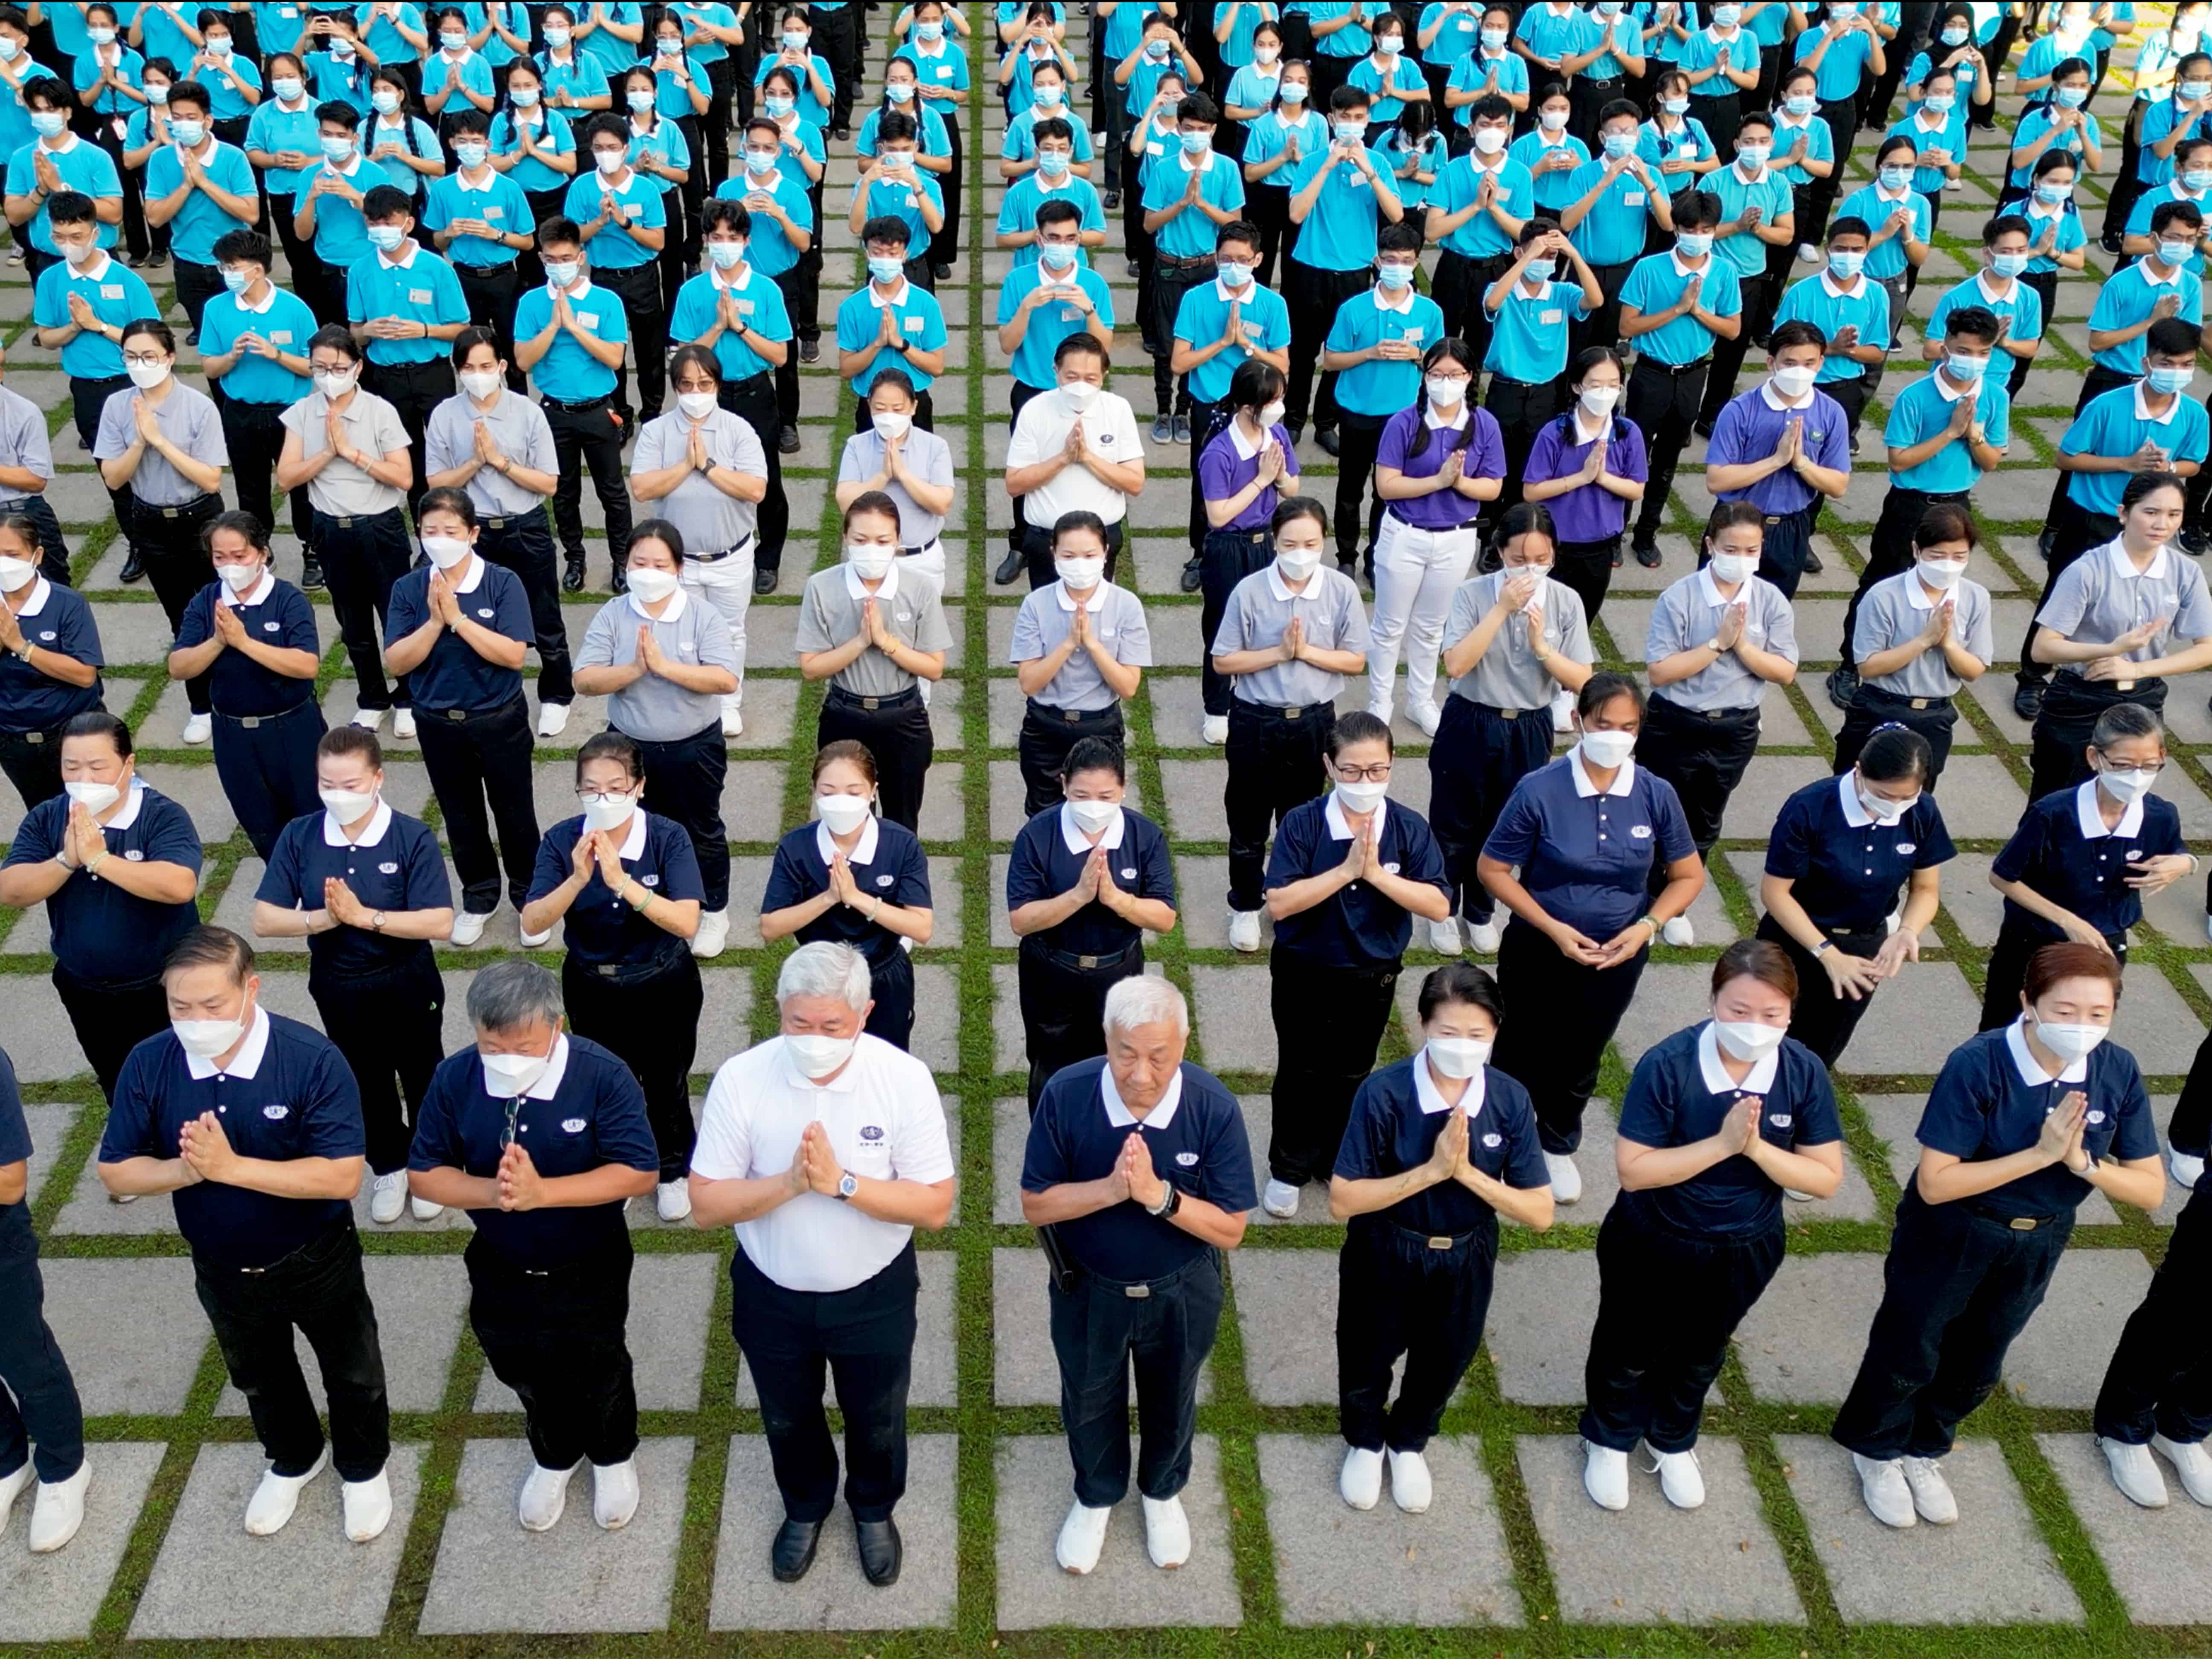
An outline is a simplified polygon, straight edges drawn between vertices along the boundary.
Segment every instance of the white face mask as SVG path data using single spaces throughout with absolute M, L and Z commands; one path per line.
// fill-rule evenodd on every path
M 1321 551 L 1317 549 L 1277 549 L 1276 562 L 1284 578 L 1289 581 L 1302 581 L 1312 575 L 1319 563 Z
M 1103 578 L 1105 560 L 1101 556 L 1060 557 L 1055 559 L 1055 568 L 1061 580 L 1073 592 L 1087 592 L 1096 587 Z
M 888 441 L 903 438 L 911 430 L 912 418 L 910 412 L 877 411 L 871 414 L 874 428 Z
M 718 394 L 713 392 L 678 392 L 677 399 L 681 412 L 689 418 L 695 420 L 704 420 L 718 405 Z
M 1071 816 L 1079 829 L 1087 835 L 1099 835 L 1107 830 L 1120 815 L 1121 809 L 1120 803 L 1097 799 L 1072 799 L 1067 804 Z
M 1425 1042 L 1425 1051 L 1435 1071 L 1441 1076 L 1452 1079 L 1469 1078 L 1488 1063 L 1494 1044 L 1490 1041 L 1466 1038 L 1430 1036 Z
M 92 781 L 72 781 L 65 784 L 66 793 L 73 803 L 82 805 L 95 816 L 114 805 L 122 798 L 119 786 Z
M 2109 1035 L 2109 1027 L 2095 1025 L 2046 1022 L 2031 1014 L 2037 1036 L 2045 1047 L 2063 1060 L 2069 1061 L 2081 1058 L 2101 1044 Z
M 1759 555 L 1716 550 L 1710 560 L 1710 568 L 1716 580 L 1731 585 L 1742 582 L 1755 574 L 1759 562 Z
M 473 370 L 462 372 L 459 378 L 465 391 L 471 397 L 480 401 L 489 399 L 503 386 L 503 378 L 497 370 Z
M 550 1065 L 550 1054 L 539 1056 L 505 1053 L 479 1054 L 484 1069 L 486 1091 L 495 1098 L 507 1099 L 519 1097 L 540 1079 Z
M 1585 759 L 1590 765 L 1607 770 L 1616 769 L 1628 760 L 1635 747 L 1636 733 L 1611 730 L 1585 730 L 1581 736 L 1579 745 Z
M 349 826 L 374 810 L 378 798 L 374 793 L 330 788 L 318 790 L 319 797 L 335 820 L 343 826 Z
M 319 369 L 313 371 L 312 379 L 317 389 L 323 392 L 327 400 L 335 400 L 343 397 L 353 391 L 360 372 L 356 367 L 344 369 Z
M 1070 406 L 1079 411 L 1087 409 L 1100 389 L 1094 384 L 1085 380 L 1062 384 L 1060 391 Z
M 149 390 L 161 385 L 168 379 L 172 371 L 172 364 L 167 361 L 157 361 L 150 362 L 132 362 L 126 365 L 128 375 L 135 386 L 143 390 Z
M 1456 409 L 1463 404 L 1470 381 L 1463 378 L 1431 375 L 1425 378 L 1425 385 L 1431 404 L 1437 408 L 1446 410 Z
M 816 816 L 834 835 L 847 835 L 859 829 L 872 813 L 872 802 L 869 797 L 840 793 L 815 796 L 813 804 Z
M 1893 824 L 1898 822 L 1917 805 L 1920 798 L 1918 793 L 1902 799 L 1891 799 L 1876 795 L 1864 788 L 1862 778 L 1859 796 L 1863 806 L 1876 821 L 1884 824 Z
M 1772 372 L 1772 380 L 1778 392 L 1787 398 L 1794 399 L 1802 397 L 1814 386 L 1818 372 L 1817 368 L 1799 366 L 1777 367 Z
M 611 830 L 627 821 L 636 809 L 637 802 L 634 796 L 625 793 L 603 792 L 581 797 L 584 818 L 588 828 L 593 830 Z
M 1269 429 L 1280 423 L 1286 415 L 1286 404 L 1280 399 L 1266 405 L 1257 411 L 1257 422 L 1263 430 Z
M 1477 128 L 1473 137 L 1475 151 L 1485 155 L 1496 155 L 1504 149 L 1506 135 L 1503 131 L 1493 128 Z
M 670 597 L 681 583 L 678 573 L 648 568 L 631 568 L 627 573 L 627 585 L 630 592 L 647 604 L 657 603 Z
M 244 593 L 257 584 L 262 573 L 262 567 L 258 562 L 250 564 L 228 563 L 217 567 L 218 577 L 233 593 Z
M 847 560 L 863 580 L 878 580 L 888 574 L 896 556 L 895 550 L 880 546 L 855 544 L 846 547 Z
M 1340 781 L 1334 785 L 1335 792 L 1345 811 L 1363 814 L 1372 811 L 1382 803 L 1388 790 L 1388 782 Z
M 1931 559 L 1917 561 L 1917 570 L 1923 582 L 1932 590 L 1945 591 L 1953 587 L 1964 574 L 1968 565 L 1966 559 L 1949 560 Z
M 2151 790 L 2157 775 L 2153 770 L 2108 768 L 2095 774 L 2100 787 L 2115 799 L 2124 804 L 2131 803 Z
M 241 1019 L 196 1019 L 172 1020 L 171 1025 L 180 1043 L 189 1054 L 204 1059 L 212 1059 L 235 1046 L 245 1035 L 246 1023 Z
M 1756 1022 L 1723 1021 L 1716 1018 L 1714 1024 L 1718 1044 L 1729 1056 L 1740 1061 L 1755 1060 L 1778 1046 L 1786 1034 L 1786 1029 Z
M 471 550 L 470 544 L 457 538 L 425 536 L 422 538 L 424 550 L 438 569 L 446 570 L 454 568 L 467 557 Z
M 1579 402 L 1585 411 L 1594 417 L 1601 419 L 1609 416 L 1618 404 L 1621 396 L 1621 388 L 1612 386 L 1597 386 L 1586 389 L 1579 394 Z
M 786 1034 L 783 1038 L 787 1053 L 804 1076 L 818 1080 L 837 1071 L 848 1060 L 856 1045 L 857 1037 L 836 1038 L 817 1034 Z
M 33 580 L 37 574 L 37 566 L 29 561 L 10 557 L 0 557 L 0 592 L 14 592 Z

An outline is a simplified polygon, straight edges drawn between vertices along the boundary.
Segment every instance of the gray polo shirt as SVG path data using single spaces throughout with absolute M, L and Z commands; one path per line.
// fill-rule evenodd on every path
M 2060 575 L 2036 620 L 2069 640 L 2087 642 L 2113 640 L 2141 623 L 2162 617 L 2170 619 L 2163 634 L 2130 654 L 2130 660 L 2148 660 L 2212 635 L 2212 595 L 2197 563 L 2162 547 L 2147 569 L 2137 574 L 2119 538 L 2079 556 Z M 2060 672 L 2079 673 L 2083 665 L 2061 665 Z
M 1451 681 L 1450 694 L 1481 704 L 1503 709 L 1533 710 L 1548 706 L 1559 684 L 1537 660 L 1526 616 L 1516 614 L 1503 623 L 1487 650 L 1467 673 Z M 1550 649 L 1578 664 L 1590 665 L 1595 659 L 1581 598 L 1574 591 L 1547 575 L 1541 583 L 1542 639 Z M 1510 573 L 1503 569 L 1462 582 L 1454 592 L 1443 637 L 1447 648 L 1474 630 L 1490 610 Z
M 911 648 L 928 654 L 948 650 L 952 639 L 941 605 L 941 586 L 936 579 L 910 564 L 895 563 L 874 595 L 890 633 Z M 848 565 L 842 564 L 811 575 L 802 595 L 794 648 L 800 653 L 822 653 L 844 645 L 860 632 L 863 604 L 867 592 Z M 916 677 L 895 665 L 887 655 L 872 645 L 829 683 L 856 696 L 883 696 L 905 690 L 915 684 Z
M 713 605 L 701 603 L 693 593 L 679 588 L 659 619 L 647 613 L 633 594 L 605 603 L 590 621 L 574 667 L 629 666 L 636 659 L 639 629 L 650 625 L 658 647 L 671 660 L 686 666 L 714 666 L 742 676 L 742 668 L 724 619 Z M 721 700 L 720 694 L 693 692 L 649 672 L 608 699 L 607 719 L 612 727 L 641 742 L 667 743 L 690 738 L 720 720 Z
M 1143 668 L 1153 662 L 1148 623 L 1141 600 L 1127 590 L 1103 580 L 1092 590 L 1088 602 L 1097 637 L 1118 663 Z M 1008 661 L 1017 665 L 1050 655 L 1073 629 L 1076 601 L 1063 582 L 1055 581 L 1025 596 L 1013 623 Z M 1078 648 L 1034 700 L 1044 706 L 1085 713 L 1103 710 L 1118 702 L 1087 649 Z
M 1910 641 L 1926 628 L 1931 611 L 1942 596 L 1954 602 L 1953 635 L 1970 653 L 1986 665 L 1992 661 L 1995 648 L 1990 596 L 1983 586 L 1961 577 L 1947 596 L 1932 595 L 1911 569 L 1875 584 L 1861 604 L 1850 646 L 1855 664 Z M 1864 683 L 1900 697 L 1919 699 L 1953 698 L 1966 683 L 1953 672 L 1942 650 L 1932 648 L 1923 652 L 1898 672 L 1869 678 Z
M 172 378 L 167 395 L 155 408 L 156 426 L 173 446 L 196 459 L 223 467 L 229 460 L 220 416 L 211 398 Z M 147 447 L 128 486 L 137 502 L 151 507 L 175 507 L 193 501 L 210 493 L 179 473 L 165 457 Z M 104 404 L 94 452 L 96 460 L 120 458 L 139 440 L 133 401 L 142 395 L 134 386 L 112 392 Z
M 316 510 L 337 517 L 372 516 L 399 507 L 405 492 L 376 480 L 348 460 L 335 458 L 309 482 L 310 501 Z M 339 416 L 349 435 L 349 447 L 374 459 L 410 447 L 408 435 L 393 405 L 375 395 L 356 389 Z M 312 459 L 329 449 L 327 429 L 329 401 L 319 389 L 286 409 L 280 416 L 282 425 L 301 438 L 303 459 Z
M 22 468 L 44 477 L 50 483 L 55 473 L 45 413 L 29 398 L 0 386 L 0 465 Z M 11 507 L 26 498 L 0 488 L 0 507 Z
M 1356 583 L 1324 561 L 1298 593 L 1286 587 L 1276 563 L 1242 579 L 1231 594 L 1210 653 L 1215 656 L 1279 645 L 1294 614 L 1302 623 L 1309 644 L 1365 653 L 1370 645 L 1367 619 Z M 1274 708 L 1304 707 L 1334 702 L 1345 684 L 1345 678 L 1298 660 L 1237 677 L 1232 687 L 1234 696 L 1253 704 Z
M 560 468 L 547 416 L 536 403 L 503 387 L 489 412 L 479 411 L 466 393 L 459 393 L 434 407 L 426 425 L 426 475 L 434 476 L 453 469 L 475 458 L 475 422 L 483 420 L 499 450 L 513 462 L 528 469 L 557 476 Z M 546 498 L 486 465 L 478 469 L 467 483 L 465 491 L 481 517 L 504 518 L 539 509 Z
M 653 515 L 672 521 L 683 535 L 687 555 L 718 554 L 732 550 L 757 532 L 757 505 L 729 495 L 696 470 L 684 479 L 671 494 L 647 505 Z M 708 453 L 714 465 L 766 479 L 766 456 L 761 441 L 750 424 L 736 415 L 717 408 L 703 424 Z M 688 450 L 692 423 L 680 410 L 672 410 L 646 423 L 638 434 L 631 464 L 632 475 L 657 471 L 682 463 Z
M 948 488 L 955 483 L 954 464 L 948 443 L 938 435 L 915 427 L 902 442 L 907 466 L 927 483 Z M 902 546 L 921 550 L 940 537 L 944 517 L 927 512 L 915 501 L 902 483 L 893 479 L 885 491 L 898 507 Z M 878 477 L 883 467 L 884 441 L 873 429 L 848 437 L 843 447 L 837 483 L 858 482 Z
M 1658 597 L 1648 631 L 1645 656 L 1647 664 L 1708 642 L 1717 635 L 1727 602 L 1719 594 L 1707 568 L 1675 581 Z M 1654 694 L 1693 713 L 1757 708 L 1768 684 L 1752 672 L 1731 650 L 1692 677 L 1656 690 Z M 1743 638 L 1750 644 L 1796 662 L 1798 653 L 1790 605 L 1776 587 L 1754 575 L 1741 584 L 1736 598 L 1747 605 Z

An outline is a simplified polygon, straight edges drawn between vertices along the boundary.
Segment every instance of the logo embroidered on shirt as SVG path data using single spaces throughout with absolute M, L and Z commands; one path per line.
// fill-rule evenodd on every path
M 1502 1145 L 1502 1135 L 1495 1133 L 1489 1133 L 1483 1135 L 1481 1143 L 1487 1148 L 1495 1148 Z
M 873 1125 L 863 1126 L 860 1132 L 860 1137 L 865 1141 L 879 1141 L 884 1138 L 884 1131 L 881 1127 Z
M 144 860 L 145 854 L 142 849 L 132 848 L 125 851 L 124 854 L 126 861 L 137 862 Z
M 1134 867 L 1123 867 L 1119 872 L 1121 878 L 1124 880 L 1133 880 L 1137 877 L 1138 872 Z
M 278 1103 L 265 1104 L 263 1109 L 264 1117 L 271 1121 L 279 1121 L 289 1115 L 290 1109 L 288 1105 Z
M 640 878 L 641 884 L 648 887 L 658 886 L 660 878 L 656 874 L 648 874 Z
M 561 1127 L 564 1133 L 572 1134 L 580 1133 L 586 1127 L 586 1121 L 582 1118 L 571 1118 L 562 1121 Z
M 1788 1128 L 1792 1126 L 1793 1119 L 1792 1114 L 1769 1114 L 1767 1121 L 1778 1128 Z
M 879 888 L 888 888 L 892 885 L 896 878 L 893 874 L 884 874 L 877 877 L 876 883 Z
M 494 610 L 490 608 L 480 608 L 477 614 L 481 620 L 490 620 L 495 614 Z
M 1185 1168 L 1194 1166 L 1199 1162 L 1199 1154 L 1194 1152 L 1183 1152 L 1176 1154 L 1176 1162 Z
M 269 621 L 263 624 L 264 632 L 274 633 L 279 631 L 281 625 L 277 621 Z
M 380 873 L 388 874 L 396 874 L 400 867 L 396 861 L 386 861 L 380 864 L 377 868 Z
M 1632 838 L 1640 840 L 1650 838 L 1652 832 L 1651 828 L 1647 825 L 1632 826 L 1629 833 Z
M 2086 1122 L 2092 1124 L 2100 1124 L 2106 1120 L 2106 1113 L 2101 1110 L 2090 1110 L 2086 1116 Z
M 1917 850 L 1917 843 L 1906 842 L 1901 842 L 1897 844 L 1896 850 L 1899 854 L 1910 854 Z

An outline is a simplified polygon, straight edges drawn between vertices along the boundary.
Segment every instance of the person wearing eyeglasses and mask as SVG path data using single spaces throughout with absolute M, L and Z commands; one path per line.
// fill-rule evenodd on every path
M 1124 702 L 1137 694 L 1144 670 L 1153 661 L 1151 635 L 1143 605 L 1134 593 L 1106 580 L 1103 526 L 1093 514 L 1079 511 L 1062 515 L 1053 528 L 1054 560 L 1060 580 L 1027 594 L 1014 621 L 1008 653 L 1026 702 L 1017 750 L 1025 787 L 1024 813 L 1032 817 L 1063 799 L 1062 777 L 1066 755 L 1078 741 L 1091 737 L 1125 747 Z
M 572 1027 L 573 1012 L 553 974 L 536 963 L 507 958 L 478 971 L 466 997 L 475 1042 L 440 1064 L 420 1114 L 408 1162 L 410 1182 L 422 1199 L 467 1210 L 473 1231 L 464 1257 L 470 1284 L 470 1324 L 491 1370 L 520 1401 L 532 1463 L 519 1497 L 519 1523 L 532 1533 L 550 1530 L 562 1516 L 572 1476 L 586 1459 L 592 1465 L 593 1520 L 610 1531 L 629 1522 L 639 1503 L 637 1406 L 626 1332 L 634 1254 L 623 1214 L 629 1200 L 651 1191 L 658 1160 L 644 1098 L 629 1067 L 611 1051 Z
M 1601 1508 L 1624 1510 L 1631 1500 L 1630 1455 L 1640 1446 L 1650 1454 L 1662 1497 L 1677 1510 L 1700 1508 L 1706 1494 L 1694 1449 L 1708 1394 L 1727 1357 L 1730 1336 L 1770 1284 L 1784 1255 L 1784 1190 L 1826 1199 L 1839 1188 L 1844 1172 L 1843 1130 L 1826 1066 L 1790 1033 L 1798 975 L 1783 949 L 1763 939 L 1731 944 L 1711 969 L 1711 1017 L 1649 1048 L 1638 1060 L 1622 1103 L 1614 1157 L 1621 1190 L 1599 1231 L 1599 1303 L 1586 1364 L 1586 1403 L 1579 1425 L 1585 1449 L 1584 1490 Z
M 1801 319 L 1781 324 L 1767 337 L 1768 380 L 1756 390 L 1729 398 L 1715 422 L 1706 458 L 1706 486 L 1718 502 L 1748 503 L 1765 520 L 1758 574 L 1787 600 L 1794 599 L 1802 575 L 1812 569 L 1811 528 L 1824 502 L 1842 500 L 1849 486 L 1851 469 L 1847 423 L 1842 407 L 1817 386 L 1828 343 L 1817 325 Z
M 1996 1388 L 2009 1347 L 2042 1302 L 2072 1232 L 2078 1206 L 2094 1193 L 2148 1212 L 2165 1197 L 2151 1105 L 2136 1056 L 2110 1039 L 2121 995 L 2121 963 L 2102 945 L 2070 942 L 2039 948 L 2014 981 L 2011 1018 L 1954 1048 L 1937 1077 L 1917 1127 L 1918 1162 L 1900 1201 L 1864 1357 L 1829 1436 L 1850 1453 L 1868 1510 L 1889 1528 L 1955 1522 L 1961 1510 L 1942 1467 L 1959 1426 Z

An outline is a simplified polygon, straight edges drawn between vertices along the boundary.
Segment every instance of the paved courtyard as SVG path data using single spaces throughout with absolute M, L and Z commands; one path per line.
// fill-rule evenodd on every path
M 1818 543 L 1827 566 L 1799 595 L 1802 684 L 1769 697 L 1762 749 L 1734 803 L 1690 950 L 1660 950 L 1608 1063 L 1583 1164 L 1589 1190 L 1549 1236 L 1508 1237 L 1486 1345 L 1447 1418 L 1430 1514 L 1352 1513 L 1334 1496 L 1334 1229 L 1316 1188 L 1291 1222 L 1258 1216 L 1232 1266 L 1232 1307 L 1206 1379 L 1190 1509 L 1197 1548 L 1181 1572 L 1151 1569 L 1133 1502 L 1088 1581 L 1058 1573 L 1050 1550 L 1069 1492 L 1039 1257 L 1018 1215 L 1024 1062 L 1002 877 L 1022 799 L 1012 748 L 1022 700 L 1004 658 L 1018 593 L 988 585 L 1003 541 L 1006 360 L 995 340 L 998 104 L 979 93 L 970 110 L 966 253 L 941 289 L 952 346 L 934 401 L 963 482 L 947 531 L 955 648 L 932 712 L 939 744 L 924 817 L 939 926 L 919 964 L 918 1051 L 939 1075 L 963 1172 L 955 1224 L 925 1243 L 904 1578 L 887 1594 L 864 1586 L 841 1515 L 802 1584 L 770 1583 L 764 1553 L 777 1511 L 754 1394 L 728 1334 L 727 1240 L 632 1215 L 639 1250 L 630 1329 L 644 1417 L 643 1505 L 626 1532 L 600 1534 L 580 1503 L 547 1535 L 520 1532 L 513 1507 L 528 1455 L 514 1400 L 489 1376 L 464 1320 L 465 1220 L 364 1229 L 395 1407 L 394 1525 L 373 1547 L 343 1545 L 327 1479 L 277 1539 L 247 1540 L 237 1519 L 261 1465 L 198 1305 L 167 1200 L 108 1205 L 90 1168 L 101 1112 L 54 994 L 43 915 L 0 913 L 4 1042 L 27 1089 L 52 1320 L 78 1375 L 96 1444 L 88 1523 L 62 1555 L 30 1558 L 20 1518 L 0 1538 L 0 1642 L 61 1644 L 254 1639 L 292 1650 L 520 1651 L 552 1635 L 607 1650 L 863 1653 L 1486 1654 L 2080 1655 L 2212 1653 L 2212 1515 L 2185 1502 L 2148 1514 L 2119 1499 L 2087 1437 L 2088 1407 L 2120 1325 L 2146 1286 L 2172 1218 L 2090 1203 L 2050 1296 L 1949 1467 L 1965 1516 L 1954 1528 L 1887 1534 L 1861 1509 L 1846 1458 L 1824 1435 L 1857 1361 L 1921 1101 L 1946 1052 L 1971 1031 L 1999 910 L 1984 874 L 2023 806 L 2027 738 L 2002 667 L 1970 696 L 1942 801 L 1961 848 L 1924 961 L 1881 994 L 1839 1077 L 1850 1164 L 1833 1200 L 1791 1208 L 1790 1257 L 1741 1334 L 1709 1408 L 1704 1510 L 1676 1515 L 1643 1478 L 1626 1514 L 1601 1513 L 1582 1495 L 1574 1426 L 1595 1288 L 1595 1230 L 1613 1195 L 1610 1107 L 1641 1050 L 1699 1015 L 1710 959 L 1753 925 L 1763 835 L 1789 791 L 1826 773 L 1837 715 L 1819 689 L 1885 483 L 1874 438 Z M 1254 1146 L 1265 1148 L 1275 1053 L 1264 961 L 1226 950 L 1223 759 L 1199 743 L 1199 602 L 1177 592 L 1188 452 L 1153 448 L 1125 575 L 1146 599 L 1161 661 L 1132 708 L 1135 801 L 1173 835 L 1182 922 L 1150 955 L 1194 997 L 1194 1054 L 1241 1093 Z M 259 871 L 202 750 L 179 747 L 185 699 L 161 674 L 167 633 L 150 592 L 118 582 L 122 555 L 94 471 L 64 425 L 65 380 L 28 337 L 21 267 L 0 266 L 8 384 L 55 411 L 58 504 L 113 663 L 107 702 L 137 728 L 146 776 L 189 806 L 209 848 L 204 913 L 244 929 Z M 775 836 L 803 816 L 818 693 L 799 681 L 792 647 L 799 572 L 839 556 L 830 481 L 851 410 L 827 348 L 804 379 L 803 451 L 786 471 L 795 526 L 782 591 L 753 607 L 745 715 L 726 791 L 740 919 L 756 911 Z M 2086 352 L 2084 321 L 2106 259 L 2093 248 L 2026 392 L 2007 471 L 1982 489 L 2001 651 L 2014 653 L 2043 573 L 2033 545 Z M 2149 1072 L 2162 1122 L 2212 1010 L 2200 890 L 2185 883 L 2155 899 L 2136 939 L 2119 1033 Z M 772 1032 L 775 952 L 756 948 L 742 920 L 708 980 L 697 1090 L 724 1056 Z M 1692 452 L 1679 482 L 1662 570 L 1622 569 L 1599 627 L 1607 660 L 1637 668 L 1651 597 L 1692 567 L 1692 533 L 1709 505 Z M 2179 760 L 2160 780 L 2197 850 L 2212 852 L 2212 720 L 2199 687 L 2178 686 L 2171 706 Z M 2002 148 L 1979 143 L 1914 312 L 1967 273 Z M 834 145 L 825 320 L 859 276 L 842 215 L 856 170 Z M 540 750 L 540 820 L 570 811 L 569 757 L 603 714 L 582 698 L 562 744 Z M 456 1047 L 468 976 L 517 941 L 504 908 L 477 951 L 441 953 Z M 269 1006 L 312 1020 L 301 951 L 273 942 L 263 962 Z M 392 745 L 394 803 L 439 821 L 412 746 Z M 352 713 L 353 689 L 324 605 L 325 703 L 332 721 Z M 1419 808 L 1429 793 L 1419 733 L 1404 726 L 1395 795 Z M 1407 1052 L 1415 985 L 1434 957 L 1414 953 L 1383 1058 Z M 1116 384 L 1149 422 L 1148 379 L 1125 326 Z M 1134 296 L 1115 219 L 1102 266 L 1126 319 Z M 608 575 L 595 539 L 592 591 L 567 607 L 579 640 Z M 1300 458 L 1312 493 L 1330 495 L 1332 464 L 1309 443 Z M 2109 132 L 2124 112 L 2122 72 L 2097 105 Z M 278 568 L 297 578 L 297 544 L 283 535 Z

